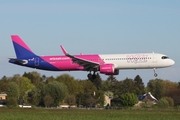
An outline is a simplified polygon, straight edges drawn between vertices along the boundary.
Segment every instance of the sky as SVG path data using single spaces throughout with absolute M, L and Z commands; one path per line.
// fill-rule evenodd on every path
M 70 54 L 80 54 L 78 53 L 89 54 L 95 53 L 102 54 L 113 54 L 147 52 L 153 52 L 165 54 L 175 61 L 175 65 L 171 67 L 161 69 L 157 69 L 158 78 L 169 80 L 173 82 L 180 82 L 180 57 L 179 53 L 180 37 L 180 0 L 175 0 L 171 1 L 167 0 L 135 0 L 93 0 L 89 1 L 79 0 L 75 1 L 71 0 L 33 0 L 29 1 L 19 0 L 10 0 L 6 1 L 0 1 L 0 76 L 1 79 L 4 75 L 8 77 L 18 74 L 22 75 L 25 72 L 37 71 L 42 75 L 57 77 L 56 76 L 66 73 L 71 75 L 78 79 L 86 79 L 88 72 L 56 72 L 46 71 L 23 67 L 8 63 L 8 58 L 15 57 L 15 54 L 10 35 L 15 34 L 19 35 L 36 54 L 41 55 L 61 55 L 63 54 L 59 46 L 63 45 Z M 134 79 L 135 75 L 140 75 L 145 85 L 152 79 L 155 79 L 152 68 L 148 70 L 120 70 L 120 74 L 115 77 L 119 80 L 124 80 L 126 77 Z M 108 76 L 101 75 L 102 79 L 106 79 Z

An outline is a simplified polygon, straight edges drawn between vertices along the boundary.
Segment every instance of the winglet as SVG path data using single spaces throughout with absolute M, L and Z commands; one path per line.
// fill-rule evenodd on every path
M 69 54 L 67 52 L 61 44 L 60 47 L 65 55 Z

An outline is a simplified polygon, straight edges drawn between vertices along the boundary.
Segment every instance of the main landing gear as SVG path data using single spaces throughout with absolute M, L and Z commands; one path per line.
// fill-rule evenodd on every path
M 154 70 L 154 76 L 157 77 L 158 75 L 156 72 L 156 68 L 152 69 Z
M 87 75 L 87 76 L 89 80 L 94 79 L 96 79 L 97 76 L 95 70 L 92 75 L 91 72 Z

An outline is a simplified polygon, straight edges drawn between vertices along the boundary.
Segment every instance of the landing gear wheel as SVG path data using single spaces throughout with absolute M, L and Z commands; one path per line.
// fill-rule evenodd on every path
M 92 79 L 96 79 L 96 75 L 94 73 L 92 76 Z
M 154 76 L 157 77 L 159 75 L 156 73 L 154 73 Z
M 93 76 L 90 72 L 87 76 L 89 80 L 92 79 L 92 75 Z

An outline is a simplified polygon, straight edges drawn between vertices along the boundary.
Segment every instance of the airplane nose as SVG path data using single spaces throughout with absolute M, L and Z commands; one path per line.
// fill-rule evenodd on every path
M 172 65 L 176 64 L 175 63 L 174 59 L 173 61 L 172 59 Z
M 175 61 L 171 59 L 172 60 L 168 62 L 170 63 L 168 64 L 173 65 L 175 64 Z

